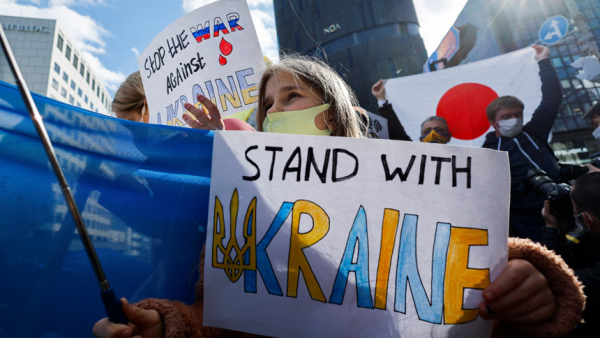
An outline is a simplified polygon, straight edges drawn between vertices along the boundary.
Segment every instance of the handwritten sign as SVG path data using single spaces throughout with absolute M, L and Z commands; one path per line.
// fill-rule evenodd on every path
M 255 30 L 246 1 L 242 0 L 223 0 L 199 8 L 178 19 L 159 34 L 139 57 L 137 61 L 141 73 L 150 113 L 150 123 L 181 126 L 187 126 L 182 117 L 186 110 L 183 105 L 188 102 L 200 107 L 196 96 L 200 94 L 207 97 L 217 105 L 223 117 L 254 108 L 257 99 L 258 83 L 264 69 L 263 57 Z
M 205 267 L 204 325 L 272 336 L 300 337 L 311 336 L 375 337 L 490 336 L 493 323 L 479 318 L 478 311 L 482 291 L 507 264 L 509 170 L 507 154 L 483 149 L 391 141 L 241 132 L 219 132 L 215 135 Z

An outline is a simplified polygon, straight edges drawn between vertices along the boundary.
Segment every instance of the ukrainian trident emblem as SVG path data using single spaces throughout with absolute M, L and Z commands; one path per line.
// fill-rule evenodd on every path
M 212 266 L 215 268 L 223 269 L 230 280 L 234 283 L 241 277 L 243 270 L 256 270 L 256 206 L 257 200 L 255 196 L 248 207 L 243 224 L 243 236 L 245 243 L 241 248 L 238 244 L 236 235 L 237 221 L 239 202 L 237 189 L 235 189 L 230 204 L 230 223 L 229 240 L 225 246 L 223 243 L 226 237 L 226 228 L 223 207 L 218 197 L 215 196 L 215 209 L 214 216 L 212 258 Z M 218 253 L 222 254 L 223 258 L 220 263 Z

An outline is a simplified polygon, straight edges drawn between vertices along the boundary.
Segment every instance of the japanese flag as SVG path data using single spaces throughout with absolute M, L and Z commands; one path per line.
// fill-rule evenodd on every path
M 534 58 L 535 51 L 530 47 L 480 61 L 429 73 L 391 79 L 386 82 L 385 87 L 388 98 L 409 136 L 414 140 L 419 140 L 422 122 L 428 117 L 435 115 L 443 117 L 447 120 L 452 137 L 450 144 L 480 147 L 484 143 L 486 133 L 493 130 L 488 121 L 485 111 L 488 104 L 499 96 L 510 95 L 518 97 L 524 104 L 524 123 L 530 120 L 533 113 L 541 101 L 541 81 L 539 77 L 539 67 Z

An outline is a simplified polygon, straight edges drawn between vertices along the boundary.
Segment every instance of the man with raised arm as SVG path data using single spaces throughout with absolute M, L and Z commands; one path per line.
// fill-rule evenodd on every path
M 549 58 L 549 48 L 544 46 L 532 45 L 536 52 L 534 57 L 540 68 L 539 74 L 542 82 L 542 100 L 528 123 L 523 126 L 523 102 L 514 96 L 506 96 L 498 97 L 487 106 L 486 111 L 488 119 L 494 130 L 487 134 L 483 147 L 508 152 L 510 161 L 511 183 L 510 236 L 528 238 L 538 242 L 541 237 L 541 229 L 545 226 L 545 222 L 538 211 L 544 206 L 544 199 L 524 185 L 529 170 L 535 168 L 544 170 L 555 182 L 559 182 L 559 166 L 553 152 L 548 143 L 548 139 L 562 100 L 562 89 L 558 78 Z

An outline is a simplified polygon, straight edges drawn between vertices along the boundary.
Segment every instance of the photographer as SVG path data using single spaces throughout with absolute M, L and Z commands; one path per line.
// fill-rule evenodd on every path
M 561 256 L 574 270 L 575 274 L 584 286 L 584 292 L 587 297 L 586 308 L 583 313 L 583 317 L 586 323 L 578 327 L 578 332 L 584 337 L 596 336 L 600 327 L 600 172 L 592 172 L 579 177 L 575 182 L 570 193 L 570 198 L 577 228 L 573 230 L 566 229 L 556 216 L 552 212 L 549 201 L 545 201 L 542 215 L 546 222 L 546 226 L 542 231 L 542 238 L 541 243 Z

